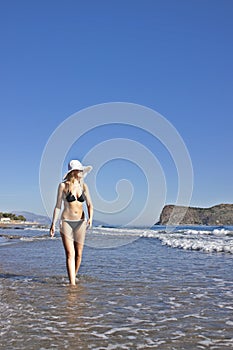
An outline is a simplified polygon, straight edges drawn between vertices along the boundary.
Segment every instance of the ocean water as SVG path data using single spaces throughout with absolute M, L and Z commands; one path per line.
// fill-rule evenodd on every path
M 49 238 L 47 230 L 31 229 L 0 229 L 0 349 L 28 349 L 33 350 L 42 349 L 94 349 L 98 350 L 127 349 L 233 349 L 233 227 L 179 227 L 166 231 L 164 227 L 156 226 L 151 229 L 97 228 L 88 232 L 78 279 L 76 287 L 69 286 L 66 273 L 64 252 L 59 234 L 53 239 Z

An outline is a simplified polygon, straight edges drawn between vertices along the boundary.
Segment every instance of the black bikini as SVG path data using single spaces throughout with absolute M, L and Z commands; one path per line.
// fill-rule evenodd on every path
M 75 234 L 76 240 L 76 242 L 78 238 L 78 242 L 82 244 L 84 243 L 85 236 L 85 232 L 84 230 L 86 227 L 86 223 L 84 211 L 83 211 L 80 219 L 76 220 L 65 219 L 65 218 L 61 219 L 60 224 L 60 230 L 63 234 L 68 236 L 72 234 L 73 231 L 73 235 Z M 83 190 L 82 193 L 78 198 L 70 191 L 68 191 L 65 195 L 67 202 L 75 202 L 73 201 L 84 202 L 86 199 L 86 197 Z M 71 232 L 70 230 L 71 228 L 72 230 Z M 74 236 L 71 237 L 73 237 L 74 240 Z
M 69 191 L 66 197 L 66 199 L 68 202 L 72 202 L 78 200 L 76 201 L 83 202 L 84 202 L 86 198 L 85 199 L 85 195 L 83 191 L 82 193 L 78 198 Z

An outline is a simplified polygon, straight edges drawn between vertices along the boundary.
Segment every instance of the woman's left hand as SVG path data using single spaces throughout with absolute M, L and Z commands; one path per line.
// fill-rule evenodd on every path
M 92 220 L 90 219 L 88 219 L 87 223 L 87 227 L 90 228 L 92 228 Z
M 50 228 L 50 237 L 54 237 L 55 233 L 55 225 L 52 224 Z

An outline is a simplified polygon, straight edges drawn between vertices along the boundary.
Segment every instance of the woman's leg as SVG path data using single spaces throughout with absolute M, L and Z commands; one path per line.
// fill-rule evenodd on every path
M 86 223 L 84 220 L 83 222 L 75 231 L 74 236 L 75 240 L 74 238 L 75 259 L 75 274 L 77 275 L 82 260 L 82 256 L 84 244 L 86 231 Z
M 71 285 L 75 285 L 75 279 L 76 275 L 75 270 L 75 252 L 74 241 L 69 237 L 65 234 L 61 232 L 61 235 L 66 255 L 66 263 L 67 271 L 70 282 Z
M 79 268 L 81 264 L 82 258 L 82 254 L 84 245 L 83 244 L 79 244 L 75 242 L 75 270 L 75 274 L 76 276 L 79 270 Z

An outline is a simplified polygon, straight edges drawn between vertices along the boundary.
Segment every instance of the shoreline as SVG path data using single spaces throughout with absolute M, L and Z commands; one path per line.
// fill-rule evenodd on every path
M 20 227 L 18 228 L 31 227 L 45 227 L 45 225 L 43 225 L 37 222 L 28 222 L 30 221 L 22 222 L 13 221 L 9 222 L 0 222 L 0 228 L 13 228 Z

